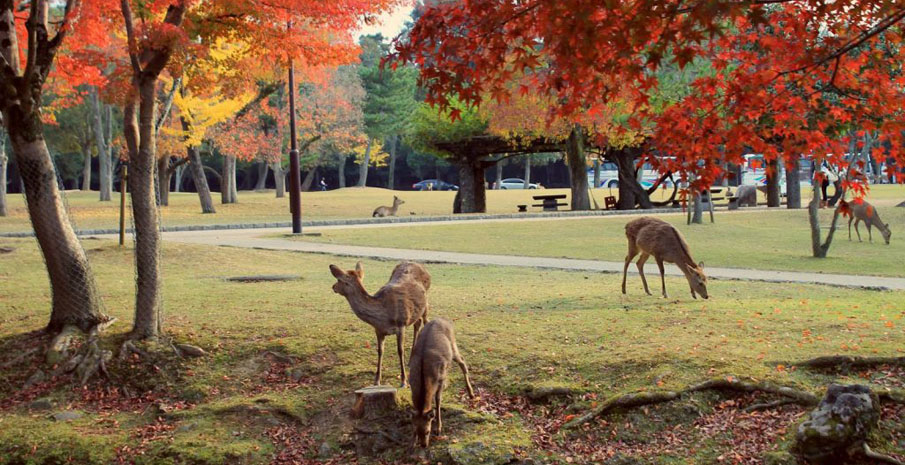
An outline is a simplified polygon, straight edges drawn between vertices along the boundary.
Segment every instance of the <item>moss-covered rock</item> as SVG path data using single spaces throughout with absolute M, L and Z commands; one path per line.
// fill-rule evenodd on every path
M 797 430 L 794 450 L 796 454 L 811 463 L 820 464 L 843 464 L 849 457 L 849 450 L 862 444 L 877 424 L 880 416 L 878 397 L 866 385 L 843 385 L 833 384 L 828 387 L 826 396 L 811 414 L 808 419 L 800 424 Z

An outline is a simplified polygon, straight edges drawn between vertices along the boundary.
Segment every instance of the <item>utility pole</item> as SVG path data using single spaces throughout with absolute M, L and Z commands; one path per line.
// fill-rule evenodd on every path
M 300 177 L 299 156 L 297 144 L 295 101 L 295 93 L 294 68 L 291 56 L 289 59 L 289 100 L 290 122 L 290 151 L 289 155 L 290 161 L 290 193 L 289 197 L 290 201 L 290 209 L 292 216 L 292 230 L 293 234 L 302 234 L 301 217 L 300 192 Z M 287 27 L 291 29 L 292 24 L 290 20 Z

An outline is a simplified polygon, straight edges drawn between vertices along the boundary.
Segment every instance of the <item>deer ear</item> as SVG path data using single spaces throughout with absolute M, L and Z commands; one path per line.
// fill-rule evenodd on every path
M 704 264 L 702 261 L 698 263 L 698 267 L 702 269 L 704 268 Z
M 344 274 L 344 273 L 340 268 L 335 265 L 331 264 L 330 266 L 329 264 L 329 268 L 334 277 L 338 278 L 337 279 L 341 278 Z
M 363 280 L 364 273 L 362 265 L 360 261 L 356 263 L 355 272 L 361 280 L 362 278 Z
M 432 408 L 427 414 L 427 418 L 431 419 L 435 418 L 435 412 Z

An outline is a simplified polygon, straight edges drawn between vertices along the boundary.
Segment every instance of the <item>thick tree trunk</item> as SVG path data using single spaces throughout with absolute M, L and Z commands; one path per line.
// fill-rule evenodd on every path
M 112 162 L 110 148 L 108 142 L 109 140 L 105 133 L 104 118 L 107 109 L 100 102 L 96 87 L 90 93 L 90 98 L 92 106 L 92 123 L 99 166 L 99 201 L 110 201 L 112 197 Z
M 703 224 L 703 204 L 701 198 L 701 194 L 699 190 L 695 189 L 692 192 L 692 204 L 689 210 L 689 224 Z
M 495 165 L 495 174 L 494 189 L 500 189 L 502 178 L 503 164 L 503 160 L 499 160 Z
M 236 158 L 233 156 L 226 156 L 223 161 L 221 180 L 221 203 L 226 204 L 237 203 L 236 178 Z
M 589 190 L 588 186 L 586 170 L 586 158 L 584 146 L 584 135 L 580 126 L 574 125 L 566 145 L 566 156 L 570 174 L 571 200 L 571 210 L 590 210 Z
M 276 198 L 283 198 L 285 195 L 286 189 L 285 191 L 286 181 L 285 172 L 282 167 L 281 162 L 277 161 L 272 164 L 271 168 L 274 174 L 276 195 Z
M 6 137 L 4 132 L 0 132 L 0 217 L 4 217 L 8 215 L 7 198 L 7 181 L 8 159 L 6 152 Z
M 625 148 L 611 151 L 610 156 L 611 160 L 616 163 L 619 177 L 619 197 L 617 203 L 617 209 L 623 210 L 634 209 L 636 205 L 640 205 L 642 209 L 649 209 L 653 207 L 648 194 L 642 187 L 636 177 L 637 173 L 634 165 L 638 150 L 634 148 Z
M 781 175 L 779 167 L 779 163 L 777 160 L 767 161 L 766 173 L 767 179 L 767 207 L 779 207 L 781 204 L 781 192 L 780 185 Z
M 258 160 L 256 164 L 258 168 L 257 171 L 257 179 L 254 188 L 255 191 L 263 191 L 266 187 L 266 183 L 268 171 L 268 167 L 266 161 L 262 160 Z
M 306 175 L 302 183 L 300 188 L 302 192 L 306 192 L 310 191 L 311 186 L 313 182 L 317 171 L 317 167 L 313 167 Z
M 398 136 L 394 135 L 390 137 L 389 142 L 390 146 L 388 170 L 388 189 L 393 190 L 395 189 L 395 171 L 396 157 L 398 141 Z
M 345 171 L 346 157 L 344 155 L 340 157 L 338 165 L 338 180 L 339 188 L 346 188 Z
M 365 187 L 367 182 L 368 171 L 370 160 L 370 155 L 372 147 L 372 140 L 369 138 L 366 148 L 365 154 L 363 159 L 360 164 L 359 169 L 359 177 L 357 187 Z
M 204 172 L 204 168 L 200 153 L 196 146 L 187 147 L 188 163 L 192 180 L 199 197 L 202 213 L 216 213 L 212 199 L 211 192 Z M 182 129 L 187 132 L 191 130 L 190 123 L 180 116 Z
M 531 166 L 531 155 L 525 155 L 525 161 L 524 180 L 523 189 L 529 189 L 530 182 Z
M 480 163 L 470 163 L 466 160 L 463 160 L 458 163 L 458 168 L 460 187 L 457 197 L 459 198 L 461 213 L 482 213 L 486 212 L 486 186 L 484 180 L 484 170 Z
M 802 205 L 801 199 L 800 178 L 800 162 L 797 156 L 794 159 L 786 168 L 787 203 L 787 209 L 800 209 Z
M 57 332 L 67 325 L 74 325 L 86 332 L 107 319 L 100 311 L 101 301 L 86 255 L 74 232 L 58 189 L 57 179 L 50 154 L 43 137 L 43 128 L 38 114 L 23 115 L 19 106 L 12 106 L 4 116 L 19 173 L 23 180 L 26 203 L 36 238 L 41 249 L 48 273 L 52 292 L 52 313 L 47 327 L 48 331 Z
M 82 145 L 83 163 L 83 167 L 81 179 L 81 191 L 90 191 L 91 181 L 91 158 L 90 145 L 85 144 Z
M 141 77 L 138 83 L 138 109 L 137 116 L 135 102 L 127 105 L 124 111 L 124 132 L 130 154 L 129 183 L 134 224 L 136 277 L 135 317 L 131 336 L 138 339 L 156 338 L 161 330 L 159 289 L 160 285 L 160 239 L 158 217 L 155 195 L 156 141 L 155 125 L 157 77 Z
M 157 164 L 157 198 L 158 196 L 160 206 L 168 206 L 168 195 L 170 190 L 171 172 L 169 167 L 170 161 L 170 156 L 159 157 Z

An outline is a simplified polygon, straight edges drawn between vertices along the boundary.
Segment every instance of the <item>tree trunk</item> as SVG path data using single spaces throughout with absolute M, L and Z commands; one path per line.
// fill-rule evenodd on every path
M 138 107 L 137 116 L 135 102 L 128 104 L 124 111 L 124 132 L 130 154 L 129 177 L 129 186 L 134 224 L 136 279 L 135 317 L 131 336 L 138 339 L 156 338 L 161 330 L 159 289 L 160 285 L 160 235 L 155 195 L 156 141 L 155 125 L 157 77 L 142 76 L 138 81 Z
M 390 146 L 388 170 L 388 189 L 393 190 L 395 189 L 395 171 L 396 157 L 398 141 L 398 135 L 394 135 L 390 137 Z
M 571 210 L 590 210 L 589 190 L 586 171 L 586 158 L 584 144 L 584 135 L 580 126 L 574 125 L 566 145 L 566 156 L 570 174 L 571 200 Z
M 83 165 L 81 185 L 81 191 L 90 191 L 91 179 L 91 158 L 90 145 L 86 143 L 87 144 L 82 145 L 83 161 Z
M 831 245 L 840 213 L 839 207 L 835 209 L 830 227 L 825 242 L 821 243 L 821 230 L 819 222 L 820 194 L 820 188 L 815 181 L 812 188 L 812 199 L 808 207 L 809 221 L 811 231 L 812 253 L 815 258 L 825 258 Z
M 185 164 L 181 164 L 183 165 L 178 166 L 175 172 L 175 180 L 173 188 L 173 192 L 181 192 L 181 188 L 183 181 L 183 177 L 185 168 Z
M 340 158 L 338 165 L 338 182 L 339 188 L 346 188 L 345 172 L 346 156 L 343 154 Z
M 359 177 L 357 187 L 365 187 L 366 185 L 370 160 L 370 155 L 372 147 L 372 140 L 369 138 L 363 160 L 361 162 L 359 168 Z
M 74 232 L 60 194 L 53 164 L 43 136 L 43 128 L 38 113 L 23 114 L 20 106 L 16 105 L 7 109 L 4 117 L 19 173 L 23 180 L 26 203 L 36 238 L 41 249 L 48 273 L 52 292 L 52 311 L 47 330 L 57 332 L 67 325 L 74 325 L 86 332 L 107 319 L 100 311 L 101 301 L 86 255 Z
M 787 205 L 787 209 L 800 209 L 802 205 L 801 200 L 800 177 L 800 162 L 798 157 L 792 157 L 795 159 L 786 166 Z
M 223 162 L 221 180 L 221 203 L 226 204 L 237 203 L 236 180 L 236 158 L 233 156 L 225 156 Z
M 458 168 L 460 187 L 457 197 L 459 198 L 461 213 L 482 213 L 486 212 L 486 186 L 484 180 L 484 170 L 480 162 L 475 163 L 471 163 L 467 160 L 461 160 L 458 164 Z
M 92 88 L 90 95 L 93 113 L 92 118 L 95 142 L 99 164 L 99 201 L 110 201 L 112 197 L 112 162 L 110 148 L 108 142 L 109 140 L 105 134 L 104 117 L 106 108 L 100 103 L 97 88 Z
M 692 204 L 690 209 L 689 207 L 689 218 L 690 216 L 689 224 L 703 224 L 703 204 L 701 198 L 701 193 L 697 188 L 692 191 Z
M 780 185 L 781 175 L 778 160 L 767 161 L 766 171 L 767 181 L 767 207 L 779 207 L 781 204 L 781 192 Z
M 169 156 L 159 157 L 157 164 L 157 194 L 160 206 L 168 206 L 168 196 L 170 188 L 171 172 L 169 166 L 170 158 Z
M 311 186 L 313 182 L 317 171 L 317 167 L 313 167 L 306 175 L 301 185 L 300 191 L 305 192 L 310 191 Z
M 525 163 L 524 180 L 523 189 L 529 189 L 530 182 L 531 166 L 531 154 L 525 156 Z
M 499 160 L 495 165 L 495 174 L 494 189 L 500 189 L 502 178 L 503 164 L 503 160 Z
M 601 171 L 600 160 L 599 158 L 595 158 L 594 163 L 594 172 L 593 183 L 594 183 L 593 187 L 596 188 L 600 187 L 600 175 Z
M 268 167 L 266 161 L 262 160 L 258 160 L 256 164 L 258 165 L 257 174 L 257 179 L 254 188 L 255 191 L 263 191 L 266 187 L 266 182 L 268 171 Z
M 202 213 L 215 213 L 216 211 L 213 203 L 210 189 L 204 172 L 204 168 L 200 153 L 196 147 L 192 146 L 187 148 L 187 154 L 189 159 L 188 164 L 193 183 L 198 194 L 201 206 Z M 183 126 L 184 130 L 188 126 L 184 124 Z
M 285 195 L 285 189 L 286 183 L 285 172 L 282 168 L 281 162 L 277 161 L 272 164 L 271 168 L 274 174 L 276 195 L 276 198 L 283 198 Z
M 640 205 L 642 209 L 649 209 L 653 207 L 648 194 L 641 186 L 636 177 L 636 172 L 634 163 L 638 150 L 633 148 L 625 148 L 617 150 L 610 151 L 610 158 L 617 166 L 619 181 L 619 197 L 617 203 L 617 209 L 623 210 L 634 209 L 636 205 Z
M 7 180 L 8 158 L 6 152 L 6 140 L 5 133 L 0 132 L 0 217 L 4 217 L 8 215 L 7 198 Z

